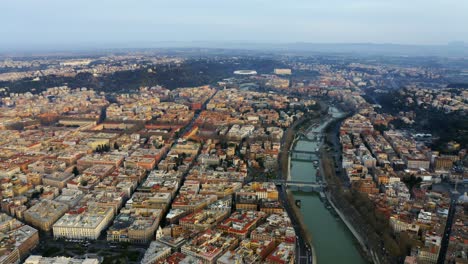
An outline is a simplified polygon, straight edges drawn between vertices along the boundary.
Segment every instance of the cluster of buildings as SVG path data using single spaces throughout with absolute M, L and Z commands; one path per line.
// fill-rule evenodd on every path
M 453 220 L 449 241 L 446 258 L 447 263 L 464 263 L 468 262 L 468 258 L 466 248 L 468 247 L 466 246 L 468 239 L 468 216 L 463 204 L 455 207 L 455 214 Z M 466 203 L 466 194 L 461 202 Z
M 442 88 L 445 84 L 446 80 L 444 80 L 443 75 L 445 69 L 431 67 L 417 66 L 411 67 L 398 65 L 391 63 L 380 63 L 376 64 L 375 61 L 368 60 L 367 63 L 357 63 L 351 59 L 344 59 L 346 63 L 335 61 L 324 62 L 317 58 L 313 59 L 302 59 L 291 62 L 293 70 L 300 71 L 306 71 L 318 73 L 318 78 L 309 78 L 305 81 L 302 79 L 294 82 L 293 86 L 308 92 L 315 93 L 326 93 L 326 90 L 338 90 L 349 89 L 358 90 L 362 87 L 368 87 L 372 88 L 383 87 L 396 87 L 396 82 L 402 86 L 415 84 L 423 85 L 426 87 L 433 87 Z
M 0 99 L 1 105 L 0 128 L 7 129 L 12 129 L 34 127 L 42 124 L 53 123 L 63 118 L 62 123 L 67 125 L 67 119 L 73 118 L 78 122 L 82 122 L 76 124 L 96 123 L 100 116 L 102 108 L 108 105 L 108 102 L 103 95 L 96 93 L 95 91 L 84 88 L 78 89 L 71 89 L 66 86 L 50 88 L 43 92 L 38 94 L 27 93 L 19 94 L 13 93 Z
M 23 258 L 29 254 L 29 252 L 37 246 L 39 242 L 39 234 L 38 230 L 4 213 L 0 213 L 0 263 L 19 263 Z
M 371 198 L 376 204 L 376 209 L 390 216 L 389 223 L 392 230 L 397 237 L 401 237 L 404 232 L 413 242 L 410 255 L 406 257 L 406 261 L 410 261 L 414 260 L 418 263 L 437 263 L 438 258 L 441 251 L 442 241 L 445 235 L 445 228 L 447 221 L 450 205 L 450 198 L 446 195 L 436 192 L 417 190 L 414 197 L 399 195 L 394 196 L 382 195 L 376 195 Z
M 316 105 L 310 96 L 324 96 L 336 100 L 357 113 L 343 122 L 340 131 L 342 153 L 340 166 L 352 189 L 367 196 L 374 204 L 376 209 L 389 219 L 389 225 L 396 238 L 405 233 L 414 243 L 406 263 L 435 263 L 440 251 L 450 207 L 450 197 L 426 188 L 444 177 L 455 183 L 463 180 L 463 172 L 454 167 L 467 153 L 463 150 L 456 155 L 443 155 L 426 147 L 427 135 L 413 134 L 403 130 L 382 131 L 376 128 L 398 118 L 407 123 L 414 122 L 415 115 L 411 112 L 401 112 L 397 117 L 376 111 L 363 97 L 365 88 L 405 85 L 410 85 L 403 91 L 407 103 L 436 108 L 446 112 L 466 111 L 466 91 L 422 89 L 411 88 L 411 83 L 430 80 L 437 86 L 440 79 L 438 72 L 416 67 L 381 66 L 352 63 L 345 66 L 341 64 L 305 63 L 297 60 L 288 68 L 274 70 L 274 74 L 258 74 L 254 71 L 236 71 L 236 77 L 218 83 L 221 89 L 210 86 L 190 87 L 169 90 L 159 86 L 141 88 L 137 93 L 124 93 L 111 96 L 84 88 L 54 87 L 40 93 L 9 94 L 6 88 L 0 90 L 5 96 L 0 99 L 0 194 L 1 198 L 0 231 L 0 262 L 13 263 L 26 259 L 26 263 L 99 263 L 101 259 L 29 256 L 30 251 L 39 243 L 39 230 L 61 240 L 101 240 L 149 245 L 141 263 L 294 263 L 297 237 L 274 184 L 262 182 L 245 183 L 250 173 L 265 175 L 276 171 L 284 130 Z M 147 68 L 149 73 L 154 70 L 150 65 L 161 63 L 180 63 L 181 59 L 173 58 L 124 55 L 91 59 L 44 61 L 4 61 L 0 66 L 12 69 L 0 75 L 0 81 L 36 78 L 51 74 L 72 77 L 79 73 L 106 74 L 120 71 Z M 465 259 L 465 216 L 463 208 L 457 208 L 447 259 Z M 315 71 L 319 76 L 306 80 L 291 78 L 292 71 Z M 412 176 L 421 179 L 421 188 L 409 189 L 405 181 Z M 259 87 L 267 88 L 270 92 L 252 91 Z
M 190 88 L 181 88 L 170 91 L 157 85 L 156 87 L 141 87 L 139 93 L 129 94 L 119 94 L 116 98 L 116 102 L 109 105 L 107 109 L 107 119 L 113 121 L 151 121 L 152 124 L 174 124 L 186 125 L 194 116 L 194 111 L 200 110 L 211 96 L 217 91 L 210 86 L 206 86 Z M 170 101 L 161 102 L 161 100 L 167 100 L 174 99 Z
M 457 162 L 465 157 L 466 151 L 462 150 L 456 155 L 441 154 L 437 151 L 432 151 L 422 139 L 425 135 L 417 134 L 413 134 L 405 130 L 389 130 L 380 132 L 373 129 L 372 121 L 359 113 L 345 120 L 340 130 L 340 140 L 342 147 L 342 167 L 346 175 L 351 181 L 363 179 L 371 177 L 374 182 L 378 185 L 394 182 L 394 178 L 400 178 L 407 177 L 412 175 L 421 179 L 424 184 L 438 183 L 444 178 L 451 180 L 457 179 L 461 182 L 463 178 L 463 173 L 455 170 Z
M 431 191 L 426 187 L 441 181 L 441 173 L 448 173 L 454 164 L 452 160 L 446 167 L 441 165 L 440 159 L 447 158 L 416 141 L 415 137 L 406 131 L 396 130 L 389 130 L 382 133 L 374 130 L 371 121 L 363 115 L 357 114 L 344 121 L 340 131 L 340 140 L 342 148 L 342 168 L 343 172 L 351 184 L 351 188 L 368 196 L 373 201 L 377 211 L 389 218 L 390 226 L 396 237 L 403 232 L 407 234 L 415 241 L 419 241 L 413 249 L 407 261 L 413 260 L 417 263 L 437 263 L 450 207 L 450 197 L 446 194 Z M 422 188 L 409 189 L 403 181 L 408 181 L 410 177 L 420 178 Z M 453 159 L 457 161 L 456 155 Z
M 448 88 L 440 89 L 430 89 L 412 86 L 406 88 L 399 91 L 400 95 L 404 98 L 405 105 L 410 106 L 414 106 L 437 109 L 443 111 L 447 113 L 460 111 L 458 112 L 466 113 L 468 110 L 468 91 L 461 89 L 452 89 Z
M 0 62 L 0 67 L 3 71 L 0 74 L 0 81 L 14 81 L 29 78 L 34 80 L 38 80 L 42 77 L 51 75 L 65 77 L 73 77 L 80 73 L 89 73 L 95 76 L 103 74 L 111 74 L 116 72 L 136 70 L 160 64 L 175 63 L 181 63 L 183 60 L 179 58 L 160 56 L 124 55 L 112 55 L 101 57 L 68 59 L 68 58 L 33 59 L 29 60 L 19 59 L 6 59 Z M 147 70 L 151 71 L 152 67 Z
M 374 203 L 375 210 L 388 217 L 390 227 L 395 237 L 399 239 L 403 232 L 412 242 L 411 254 L 405 258 L 405 263 L 436 263 L 440 252 L 445 233 L 445 229 L 451 204 L 451 200 L 448 194 L 431 191 L 429 187 L 445 178 L 452 182 L 458 181 L 462 182 L 464 176 L 462 172 L 455 170 L 457 162 L 465 157 L 466 152 L 462 150 L 456 155 L 447 155 L 432 150 L 428 147 L 426 138 L 432 136 L 424 134 L 413 134 L 406 130 L 393 130 L 379 131 L 373 128 L 382 124 L 386 126 L 391 118 L 382 114 L 377 118 L 378 114 L 364 102 L 357 114 L 345 120 L 340 129 L 340 141 L 342 148 L 341 162 L 340 166 L 343 174 L 349 181 L 352 189 L 358 192 L 363 193 Z M 412 181 L 411 177 L 421 183 L 419 188 L 409 189 L 406 182 Z M 450 237 L 454 252 L 448 254 L 456 255 L 456 239 Z
M 52 88 L 40 94 L 19 94 L 2 100 L 2 116 L 14 118 L 27 125 L 17 129 L 6 125 L 0 131 L 0 185 L 2 230 L 5 234 L 0 251 L 15 263 L 26 258 L 29 253 L 39 242 L 39 231 L 65 241 L 105 240 L 109 243 L 122 242 L 150 245 L 142 263 L 189 263 L 196 260 L 205 263 L 230 263 L 247 259 L 255 262 L 276 263 L 294 263 L 296 234 L 279 198 L 276 186 L 271 183 L 255 182 L 246 184 L 249 166 L 260 172 L 275 171 L 284 130 L 293 119 L 304 113 L 298 106 L 309 106 L 314 102 L 295 99 L 295 106 L 289 103 L 290 98 L 275 94 L 241 91 L 233 89 L 217 90 L 208 86 L 170 90 L 160 87 L 142 88 L 138 94 L 118 94 L 112 104 L 108 102 L 105 95 L 86 89 Z M 96 263 L 99 259 L 47 258 L 32 256 L 27 259 L 27 263 Z M 200 117 L 214 115 L 225 122 Z M 102 118 L 101 110 L 107 108 L 107 114 Z
M 208 203 L 195 210 L 186 207 L 180 208 L 174 202 L 166 220 L 171 223 L 156 232 L 156 241 L 152 241 L 143 259 L 143 263 L 187 263 L 199 261 L 203 263 L 236 263 L 248 260 L 263 263 L 294 263 L 296 234 L 289 218 L 278 199 L 278 192 L 274 184 L 254 182 L 243 186 L 234 193 L 218 199 L 213 195 Z M 202 191 L 203 187 L 188 179 L 181 188 L 181 192 L 189 192 L 193 195 Z M 276 204 L 275 210 L 261 206 L 268 203 Z
M 98 264 L 102 262 L 99 258 L 80 258 L 62 257 L 64 256 L 56 257 L 44 257 L 37 255 L 30 255 L 24 262 L 24 264 Z
M 443 154 L 428 147 L 432 141 L 432 134 L 417 134 L 412 131 L 392 129 L 389 123 L 397 118 L 407 125 L 411 125 L 417 118 L 414 111 L 401 111 L 394 115 L 381 111 L 377 101 L 373 101 L 372 94 L 365 96 L 369 88 L 374 94 L 389 93 L 390 89 L 384 89 L 380 87 L 406 87 L 398 90 L 400 96 L 394 100 L 401 100 L 408 109 L 415 106 L 424 109 L 433 109 L 448 113 L 452 112 L 465 113 L 468 93 L 464 90 L 447 88 L 441 69 L 413 67 L 368 63 L 320 63 L 313 59 L 305 60 L 299 59 L 292 63 L 292 69 L 298 71 L 311 71 L 319 73 L 317 77 L 304 80 L 293 80 L 292 89 L 296 92 L 305 96 L 316 96 L 330 98 L 356 114 L 346 119 L 341 125 L 339 137 L 342 149 L 337 169 L 348 182 L 351 190 L 365 195 L 371 200 L 376 210 L 387 218 L 394 238 L 398 240 L 402 237 L 409 239 L 412 245 L 410 254 L 405 258 L 405 263 L 436 263 L 446 234 L 444 229 L 450 222 L 449 215 L 451 200 L 448 192 L 439 192 L 431 190 L 432 184 L 447 180 L 453 186 L 462 186 L 467 180 L 462 160 L 466 160 L 466 150 L 456 142 L 450 142 L 448 146 L 454 154 Z M 465 263 L 467 258 L 464 243 L 465 213 L 462 206 L 458 206 L 452 227 L 453 233 L 450 237 L 446 263 Z
M 219 90 L 206 106 L 206 111 L 202 111 L 195 123 L 202 124 L 206 126 L 211 125 L 232 125 L 236 124 L 241 125 L 267 125 L 283 127 L 289 127 L 295 115 L 300 113 L 297 111 L 293 111 L 296 105 L 306 107 L 316 103 L 312 100 L 307 100 L 291 99 L 284 95 L 273 93 L 264 93 L 245 90 L 233 89 L 227 89 Z

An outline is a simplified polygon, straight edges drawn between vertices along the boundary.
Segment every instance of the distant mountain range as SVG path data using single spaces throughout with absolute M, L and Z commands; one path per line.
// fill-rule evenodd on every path
M 247 50 L 261 52 L 269 52 L 296 55 L 310 55 L 323 53 L 367 55 L 408 56 L 431 56 L 454 57 L 464 57 L 468 58 L 468 44 L 463 42 L 452 42 L 446 45 L 418 45 L 396 44 L 354 43 L 309 43 L 305 42 L 285 43 L 265 43 L 243 42 L 211 42 L 207 41 L 179 42 L 165 41 L 163 42 L 136 42 L 122 43 L 80 44 L 54 46 L 44 45 L 29 47 L 19 45 L 14 48 L 2 47 L 0 44 L 0 54 L 16 54 L 59 53 L 69 52 L 74 53 L 126 51 L 136 50 L 169 49 L 200 49 Z
M 468 57 L 468 44 L 461 42 L 455 42 L 445 45 L 416 45 L 394 44 L 357 43 L 308 43 L 304 42 L 275 44 L 265 43 L 248 43 L 198 42 L 169 42 L 165 43 L 157 43 L 157 47 L 192 48 L 212 48 L 235 49 L 241 49 L 261 51 L 267 51 L 296 54 L 332 53 L 371 55 L 413 56 L 445 56 Z

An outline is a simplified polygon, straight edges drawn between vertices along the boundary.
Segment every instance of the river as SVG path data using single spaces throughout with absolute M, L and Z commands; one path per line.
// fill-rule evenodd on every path
M 337 263 L 356 264 L 363 264 L 367 263 L 359 252 L 359 244 L 345 225 L 332 209 L 327 209 L 326 205 L 322 202 L 318 194 L 316 193 L 293 191 L 294 198 L 301 200 L 301 206 L 300 210 L 303 215 L 303 219 L 312 237 L 312 243 L 314 247 L 317 261 L 320 264 L 333 264 Z M 316 181 L 316 169 L 312 161 L 300 161 L 291 159 L 291 179 L 302 181 Z M 312 141 L 298 140 L 293 150 L 304 151 L 314 151 L 320 146 L 322 141 L 320 136 L 323 129 L 330 120 L 311 127 L 307 134 L 310 139 L 316 139 Z M 333 117 L 339 117 L 334 108 Z M 319 159 L 316 155 L 313 159 Z

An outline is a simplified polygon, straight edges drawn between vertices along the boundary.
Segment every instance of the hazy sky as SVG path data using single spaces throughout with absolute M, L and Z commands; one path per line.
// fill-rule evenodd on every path
M 322 42 L 355 43 L 360 42 L 419 44 L 445 44 L 450 41 L 468 41 L 468 0 L 236 0 L 169 0 L 165 1 L 155 0 L 0 0 L 0 46 L 9 47 L 95 45 L 100 46 L 104 45 L 167 41 L 224 41 L 247 42 Z

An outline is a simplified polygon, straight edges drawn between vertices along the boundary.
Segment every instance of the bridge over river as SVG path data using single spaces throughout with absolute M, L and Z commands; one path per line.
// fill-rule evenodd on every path
M 295 151 L 290 151 L 290 156 L 292 161 L 308 161 L 306 162 L 314 161 L 318 162 L 318 157 L 319 153 L 317 149 L 317 151 L 307 151 L 293 150 Z
M 300 181 L 288 180 L 272 179 L 264 182 L 272 182 L 276 184 L 274 185 L 288 187 L 292 190 L 294 191 L 313 192 L 321 192 L 326 185 L 323 183 L 308 181 Z

